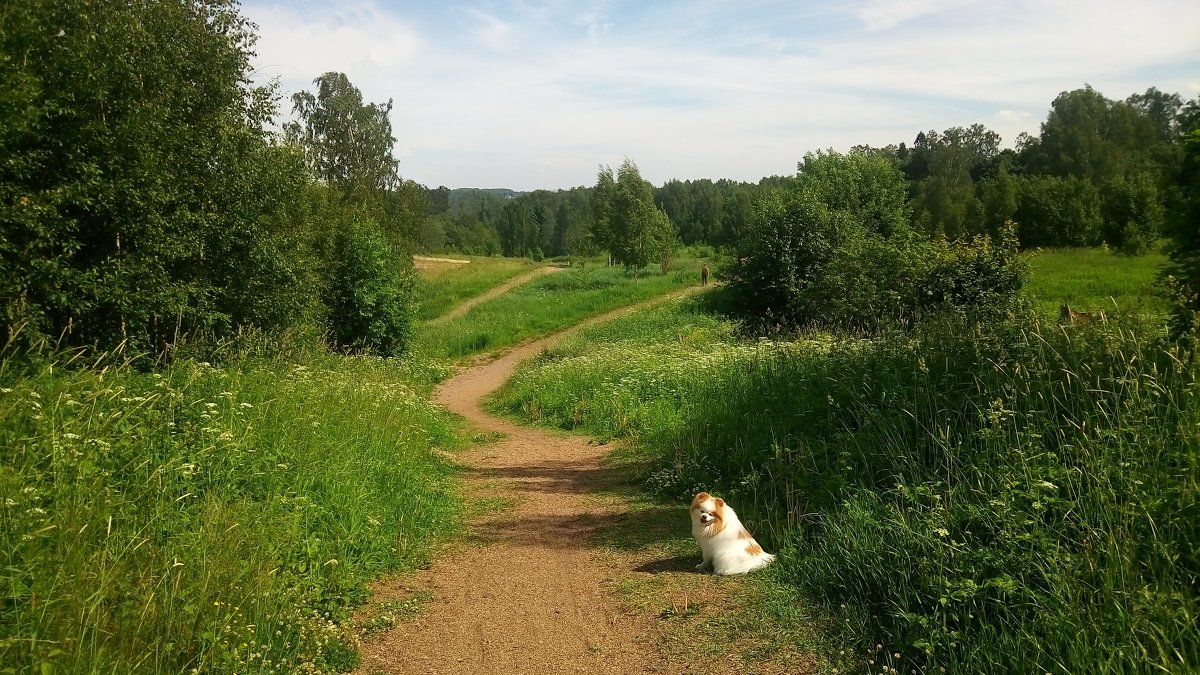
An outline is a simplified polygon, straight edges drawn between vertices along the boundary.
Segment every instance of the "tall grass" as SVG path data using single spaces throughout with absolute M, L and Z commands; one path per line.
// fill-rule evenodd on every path
M 630 276 L 617 267 L 589 267 L 581 269 L 572 269 L 534 280 L 474 308 L 463 317 L 433 326 L 425 326 L 419 331 L 415 351 L 434 358 L 454 358 L 510 346 L 528 338 L 564 329 L 588 317 L 697 283 L 691 273 L 682 271 L 663 274 L 648 271 L 639 276 Z
M 143 673 L 225 672 L 256 673 L 333 672 L 355 665 L 353 642 L 337 624 L 364 595 L 366 582 L 380 573 L 422 565 L 438 537 L 455 526 L 459 509 L 450 466 L 430 448 L 455 443 L 454 421 L 426 400 L 432 382 L 443 374 L 422 361 L 312 356 L 300 362 L 258 359 L 219 368 L 197 361 L 180 361 L 160 372 L 144 373 L 117 362 L 36 354 L 0 364 L 0 672 Z
M 455 255 L 455 259 L 469 259 L 469 264 L 430 264 L 418 268 L 419 280 L 416 289 L 417 317 L 422 320 L 432 319 L 444 314 L 465 300 L 475 296 L 516 276 L 531 271 L 538 266 L 527 258 L 460 257 Z
M 1030 272 L 1023 292 L 1047 315 L 1057 315 L 1061 303 L 1067 303 L 1075 310 L 1134 313 L 1162 316 L 1167 312 L 1167 303 L 1157 284 L 1157 276 L 1166 263 L 1166 255 L 1156 251 L 1136 256 L 1124 255 L 1105 248 L 1042 249 L 1026 256 Z
M 1098 673 L 1184 671 L 1200 667 L 1200 594 L 1200 452 L 1197 366 L 1190 357 L 1159 341 L 1156 327 L 1116 321 L 1068 329 L 1036 318 L 984 332 L 962 325 L 943 325 L 915 337 L 859 342 L 814 340 L 739 344 L 712 332 L 712 320 L 686 307 L 653 318 L 661 330 L 657 339 L 636 338 L 635 317 L 586 335 L 520 372 L 497 405 L 560 425 L 633 436 L 652 461 L 648 485 L 680 498 L 700 488 L 729 497 L 781 555 L 773 574 L 841 616 L 847 639 L 870 652 L 858 665 L 876 673 L 883 665 L 928 671 Z M 697 329 L 728 345 L 675 346 L 670 339 Z

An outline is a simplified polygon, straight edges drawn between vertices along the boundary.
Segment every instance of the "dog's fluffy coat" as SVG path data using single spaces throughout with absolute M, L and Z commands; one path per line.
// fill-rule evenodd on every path
M 711 566 L 715 574 L 722 575 L 742 574 L 769 564 L 775 556 L 765 552 L 739 520 L 733 509 L 720 498 L 713 497 L 706 492 L 702 492 L 695 496 L 690 509 L 692 532 L 702 551 L 702 561 L 695 569 L 702 569 Z

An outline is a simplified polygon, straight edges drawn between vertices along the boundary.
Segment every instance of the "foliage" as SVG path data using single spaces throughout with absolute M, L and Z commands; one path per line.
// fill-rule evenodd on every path
M 409 344 L 414 279 L 411 258 L 398 255 L 372 222 L 352 221 L 336 233 L 333 245 L 331 278 L 326 293 L 326 304 L 329 310 L 327 320 L 330 333 L 338 346 L 388 356 L 402 353 Z
M 1130 256 L 1145 253 L 1155 245 L 1163 232 L 1165 214 L 1163 204 L 1154 180 L 1147 172 L 1126 175 L 1107 184 L 1101 198 L 1101 209 L 1104 231 L 1104 242 Z
M 1019 180 L 1019 195 L 1015 218 L 1019 226 L 1020 240 L 1023 247 L 1065 246 L 1069 247 L 1096 246 L 1103 242 L 1100 193 L 1090 181 L 1074 176 L 1033 175 Z
M 1200 602 L 1193 581 L 1200 570 L 1196 547 L 1200 478 L 1196 365 L 1144 335 L 1141 325 L 1099 321 L 1069 330 L 1036 318 L 994 325 L 986 335 L 958 322 L 933 324 L 915 337 L 836 342 L 818 335 L 794 342 L 741 342 L 734 332 L 686 305 L 596 327 L 521 368 L 497 404 L 535 420 L 603 435 L 632 436 L 648 461 L 646 485 L 678 499 L 703 488 L 734 501 L 763 543 L 781 554 L 771 575 L 823 603 L 840 621 L 853 650 L 888 666 L 927 672 L 1001 671 L 1130 673 L 1192 670 L 1200 660 L 1194 621 Z
M 458 445 L 452 418 L 426 400 L 433 381 L 446 373 L 418 360 L 333 357 L 308 352 L 293 360 L 245 360 L 220 368 L 182 358 L 158 373 L 146 374 L 103 358 L 94 362 L 76 354 L 32 354 L 19 361 L 37 364 L 18 371 L 9 357 L 0 370 L 0 551 L 0 671 L 41 673 L 334 672 L 356 643 L 340 623 L 366 596 L 366 583 L 382 573 L 425 565 L 435 545 L 458 523 L 460 504 L 450 482 L 453 470 L 430 446 Z
M 1200 229 L 1197 225 L 1200 221 L 1200 117 L 1186 140 L 1185 157 L 1179 173 L 1178 182 L 1181 194 L 1171 211 L 1168 232 L 1171 238 L 1170 264 L 1167 270 L 1168 279 L 1172 283 L 1173 307 L 1171 323 L 1172 333 L 1176 335 L 1195 332 L 1200 326 Z
M 637 165 L 627 158 L 620 167 L 615 178 L 610 167 L 602 167 L 592 197 L 594 218 L 592 234 L 598 245 L 611 253 L 613 260 L 625 266 L 628 271 L 639 270 L 653 261 L 669 261 L 676 247 L 677 237 L 674 227 L 664 212 L 654 204 L 652 186 L 641 178 Z
M 974 319 L 991 321 L 1002 318 L 1015 309 L 1018 294 L 1025 283 L 1026 271 L 1023 261 L 1019 259 L 1015 223 L 1009 222 L 1001 231 L 997 241 L 986 235 L 977 235 L 969 240 L 965 238 L 950 242 L 944 239 L 936 239 L 923 255 L 921 273 L 914 287 L 915 299 L 911 305 L 926 314 L 948 310 L 957 311 Z
M 315 79 L 316 93 L 301 91 L 292 96 L 294 111 L 299 119 L 285 125 L 284 132 L 288 141 L 302 150 L 307 165 L 314 176 L 337 193 L 341 210 L 351 217 L 364 217 L 376 221 L 395 246 L 403 247 L 416 239 L 426 205 L 425 189 L 410 181 L 401 180 L 393 153 L 394 141 L 389 115 L 392 108 L 391 99 L 386 104 L 364 103 L 360 92 L 343 73 L 327 72 Z
M 252 27 L 229 3 L 218 1 L 139 3 L 99 0 L 86 9 L 49 2 L 23 2 L 5 8 L 0 40 L 0 213 L 0 295 L 9 336 L 22 324 L 21 336 L 62 335 L 68 344 L 110 346 L 125 341 L 140 349 L 162 350 L 181 335 L 202 331 L 226 336 L 241 326 L 275 326 L 296 319 L 299 272 L 287 257 L 288 233 L 271 229 L 266 217 L 294 198 L 304 181 L 289 153 L 272 147 L 262 125 L 274 115 L 273 91 L 249 85 Z
M 344 73 L 328 72 L 314 79 L 317 93 L 302 91 L 292 95 L 294 110 L 299 119 L 285 126 L 288 138 L 304 150 L 306 161 L 320 180 L 349 194 L 357 190 L 385 190 L 394 187 L 398 180 L 397 163 L 392 154 L 394 141 L 389 116 L 393 104 L 390 100 L 385 104 L 363 103 L 361 92 L 352 84 Z
M 810 155 L 803 164 L 794 189 L 762 196 L 746 237 L 739 245 L 737 258 L 724 272 L 741 308 L 750 315 L 788 324 L 875 330 L 891 324 L 908 324 L 916 315 L 933 310 L 956 309 L 978 318 L 1002 316 L 1015 298 L 1022 279 L 1016 255 L 1016 238 L 1011 226 L 1001 228 L 998 242 L 982 235 L 968 242 L 922 242 L 909 227 L 902 177 L 896 167 L 879 154 L 858 151 L 845 156 L 834 153 Z

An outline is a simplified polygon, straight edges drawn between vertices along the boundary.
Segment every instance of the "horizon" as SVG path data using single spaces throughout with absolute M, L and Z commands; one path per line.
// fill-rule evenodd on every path
M 1114 101 L 1154 87 L 1190 100 L 1200 95 L 1200 4 L 1161 0 L 1133 6 L 1110 0 L 1081 7 L 1072 3 L 1012 2 L 1000 7 L 977 0 L 862 0 L 834 5 L 757 0 L 734 9 L 719 3 L 640 3 L 600 0 L 553 4 L 481 1 L 450 5 L 401 2 L 302 0 L 292 3 L 246 2 L 241 12 L 258 25 L 256 82 L 279 79 L 282 119 L 290 117 L 290 96 L 326 71 L 344 72 L 369 102 L 395 101 L 391 116 L 401 176 L 429 187 L 500 189 L 528 192 L 594 185 L 598 168 L 631 158 L 655 186 L 673 179 L 755 182 L 766 176 L 793 175 L 806 152 L 911 143 L 919 132 L 980 123 L 1001 135 L 1004 147 L 1011 147 L 1020 132 L 1037 133 L 1058 93 L 1090 86 Z

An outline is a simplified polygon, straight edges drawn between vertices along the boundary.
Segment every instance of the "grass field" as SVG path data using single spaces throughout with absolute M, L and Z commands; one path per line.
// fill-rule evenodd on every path
M 561 330 L 591 316 L 697 283 L 687 263 L 682 263 L 677 272 L 659 273 L 657 269 L 645 271 L 642 276 L 630 276 L 618 267 L 596 267 L 576 268 L 537 279 L 476 307 L 463 317 L 431 327 L 419 328 L 415 351 L 427 357 L 451 359 L 510 346 L 528 338 Z
M 0 445 L 6 451 L 0 473 L 0 672 L 71 673 L 334 672 L 356 664 L 353 638 L 340 626 L 349 608 L 365 599 L 367 581 L 385 572 L 413 568 L 426 562 L 434 545 L 457 527 L 460 505 L 451 468 L 433 449 L 460 444 L 454 419 L 427 401 L 430 388 L 444 373 L 426 361 L 310 355 L 288 359 L 244 360 L 220 367 L 186 359 L 151 374 L 114 362 L 95 364 L 48 356 L 5 360 L 0 367 Z
M 1200 368 L 1158 343 L 1158 325 L 1132 318 L 1069 328 L 1036 317 L 978 332 L 970 326 L 938 325 L 914 336 L 850 342 L 817 335 L 782 342 L 745 341 L 695 299 L 591 328 L 522 367 L 494 402 L 497 409 L 535 422 L 631 440 L 648 488 L 678 504 L 702 488 L 729 497 L 766 546 L 781 554 L 763 582 L 795 589 L 827 610 L 846 645 L 846 668 L 878 673 L 883 666 L 914 672 L 1183 672 L 1200 667 L 1199 598 L 1192 583 L 1200 571 L 1200 447 L 1197 384 Z
M 1079 249 L 1048 249 L 1026 254 L 1030 272 L 1024 293 L 1047 313 L 1057 315 L 1063 302 L 1080 311 L 1127 312 L 1161 315 L 1167 311 L 1167 302 L 1159 294 L 1157 276 L 1166 262 L 1166 256 L 1158 251 L 1134 257 L 1099 248 Z
M 426 320 L 440 316 L 462 302 L 506 281 L 511 278 L 534 269 L 540 265 L 527 258 L 508 258 L 472 256 L 454 256 L 455 260 L 470 260 L 469 264 L 424 264 L 418 268 L 419 280 L 416 291 L 418 306 L 417 319 Z

